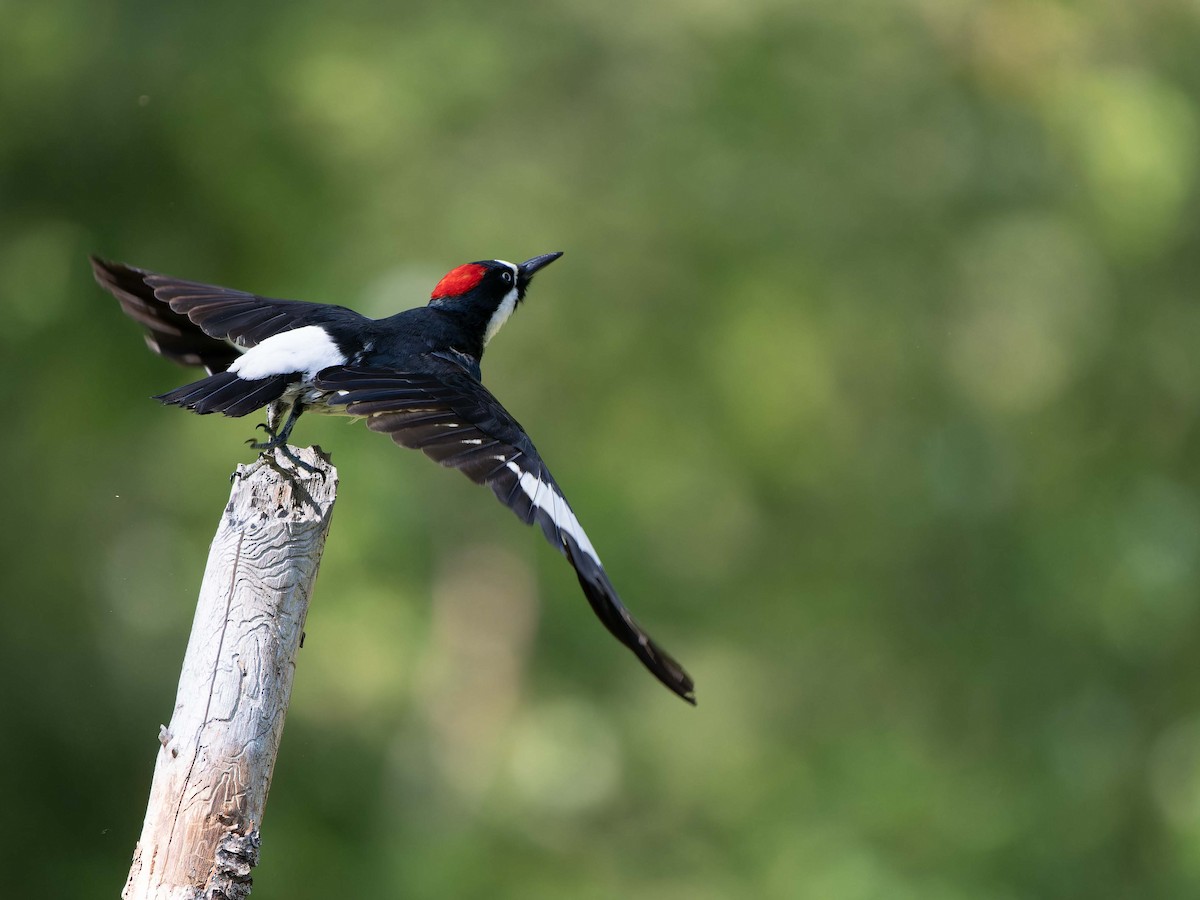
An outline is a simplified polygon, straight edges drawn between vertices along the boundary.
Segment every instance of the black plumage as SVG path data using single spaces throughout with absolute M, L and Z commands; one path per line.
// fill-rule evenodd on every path
M 218 412 L 231 417 L 245 416 L 279 400 L 285 393 L 291 381 L 287 376 L 279 375 L 264 379 L 247 380 L 227 371 L 221 371 L 201 380 L 154 397 L 166 404 L 179 406 L 202 415 Z
M 538 523 L 548 541 L 571 562 L 590 605 L 609 631 L 637 655 L 664 683 L 686 699 L 692 699 L 692 680 L 678 663 L 646 634 L 622 603 L 563 494 L 523 428 L 483 386 L 464 375 L 450 373 L 439 376 L 382 373 L 377 370 L 335 367 L 318 374 L 315 386 L 335 392 L 329 403 L 345 406 L 349 414 L 366 416 L 369 429 L 389 434 L 398 445 L 420 450 L 442 465 L 458 469 L 478 484 L 484 484 L 526 524 Z M 532 494 L 521 488 L 523 478 L 531 478 L 536 485 Z M 548 509 L 536 502 L 545 495 Z
M 646 634 L 621 601 L 576 516 L 523 428 L 480 382 L 480 363 L 486 344 L 522 299 L 533 274 L 562 254 L 538 256 L 519 265 L 493 260 L 458 266 L 439 282 L 428 305 L 374 321 L 344 307 L 267 298 L 244 292 L 177 279 L 94 258 L 92 263 L 98 282 L 117 297 L 124 311 L 146 329 L 146 341 L 156 352 L 182 365 L 204 365 L 210 376 L 159 396 L 159 400 L 197 412 L 242 416 L 267 406 L 269 423 L 288 421 L 262 448 L 285 448 L 288 435 L 302 411 L 365 417 L 368 427 L 486 486 L 526 524 L 537 523 L 548 541 L 568 559 L 594 612 L 616 638 L 631 649 L 660 682 L 694 704 L 693 682 L 681 666 Z
M 146 341 L 152 350 L 168 359 L 181 365 L 205 367 L 210 373 L 223 372 L 241 355 L 239 349 L 206 333 L 185 315 L 172 309 L 170 305 L 156 297 L 146 278 L 150 273 L 118 263 L 104 261 L 93 257 L 91 263 L 96 280 L 118 299 L 124 312 L 144 327 Z

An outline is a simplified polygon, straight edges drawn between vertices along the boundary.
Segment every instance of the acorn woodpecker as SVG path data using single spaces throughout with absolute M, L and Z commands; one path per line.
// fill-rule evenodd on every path
M 485 347 L 522 301 L 535 273 L 563 255 L 558 252 L 537 256 L 518 265 L 498 259 L 458 265 L 438 282 L 427 305 L 375 320 L 341 306 L 265 298 L 246 292 L 182 280 L 94 257 L 90 259 L 97 282 L 118 299 L 125 313 L 145 328 L 145 341 L 157 354 L 184 366 L 203 366 L 210 375 L 155 398 L 200 413 L 240 417 L 266 407 L 268 441 L 248 443 L 265 453 L 277 449 L 294 460 L 286 443 L 300 415 L 305 411 L 363 417 L 371 430 L 388 434 L 398 445 L 414 449 L 486 486 L 526 524 L 538 523 L 547 539 L 572 565 L 597 617 L 666 687 L 694 705 L 693 682 L 683 668 L 645 633 L 620 600 L 584 530 L 524 429 L 482 384 L 480 364 Z

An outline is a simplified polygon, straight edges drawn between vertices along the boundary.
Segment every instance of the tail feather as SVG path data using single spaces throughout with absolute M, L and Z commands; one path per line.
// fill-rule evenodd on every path
M 285 376 L 278 376 L 253 382 L 243 382 L 245 384 L 258 386 L 244 393 L 241 398 L 228 404 L 222 411 L 224 415 L 232 417 L 242 417 L 271 403 L 280 398 L 288 386 L 289 382 Z
M 202 415 L 217 412 L 234 417 L 244 416 L 280 398 L 288 387 L 290 379 L 285 375 L 255 380 L 245 380 L 230 372 L 220 372 L 208 377 L 155 397 L 165 404 L 180 406 Z

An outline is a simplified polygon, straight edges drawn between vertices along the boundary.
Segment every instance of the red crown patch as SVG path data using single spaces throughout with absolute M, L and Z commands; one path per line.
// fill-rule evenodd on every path
M 431 299 L 436 299 L 454 297 L 464 294 L 475 288 L 480 282 L 487 270 L 485 266 L 473 263 L 458 266 L 446 274 L 436 285 L 431 295 Z

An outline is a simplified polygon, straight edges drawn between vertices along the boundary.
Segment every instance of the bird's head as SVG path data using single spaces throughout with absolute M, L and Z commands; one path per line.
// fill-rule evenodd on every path
M 460 265 L 449 272 L 438 282 L 431 295 L 430 306 L 453 311 L 467 318 L 475 328 L 479 329 L 482 345 L 486 345 L 513 312 L 517 304 L 524 299 L 525 293 L 535 273 L 561 256 L 560 251 L 534 257 L 519 264 L 498 260 L 487 260 Z

